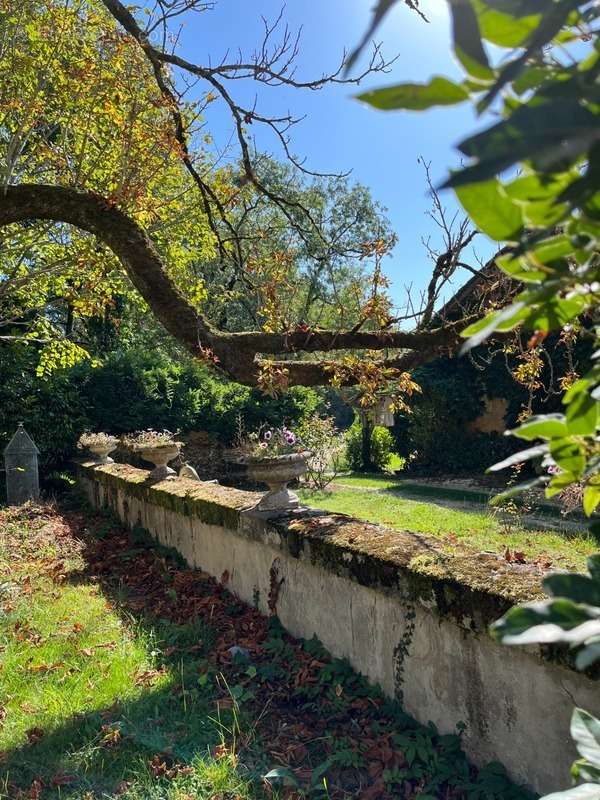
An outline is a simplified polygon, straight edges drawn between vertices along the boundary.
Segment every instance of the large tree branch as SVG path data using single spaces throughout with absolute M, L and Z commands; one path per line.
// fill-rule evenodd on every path
M 70 224 L 95 236 L 117 256 L 135 287 L 146 301 L 157 318 L 172 335 L 197 357 L 211 356 L 221 369 L 238 381 L 252 385 L 259 383 L 261 365 L 258 356 L 265 355 L 330 352 L 344 350 L 409 350 L 413 352 L 393 356 L 382 362 L 388 367 L 408 369 L 433 358 L 439 353 L 456 347 L 464 320 L 429 331 L 406 332 L 385 330 L 373 331 L 304 330 L 285 333 L 269 333 L 258 331 L 227 333 L 219 331 L 189 304 L 169 276 L 162 259 L 148 235 L 136 222 L 101 196 L 65 187 L 46 185 L 24 184 L 0 189 L 0 227 L 29 220 L 44 220 Z M 289 384 L 315 385 L 328 383 L 331 378 L 331 365 L 324 361 L 297 361 L 292 358 L 288 361 L 275 362 L 275 366 L 287 369 Z

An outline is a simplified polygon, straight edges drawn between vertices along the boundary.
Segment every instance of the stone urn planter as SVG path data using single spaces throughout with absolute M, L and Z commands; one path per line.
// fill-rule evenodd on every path
M 268 484 L 269 490 L 261 499 L 253 509 L 262 512 L 275 512 L 291 510 L 299 506 L 299 497 L 288 488 L 288 483 L 302 476 L 307 470 L 307 459 L 312 454 L 308 451 L 263 458 L 250 458 L 246 460 L 248 475 L 252 481 Z
M 145 460 L 153 464 L 154 468 L 151 472 L 149 478 L 152 482 L 175 479 L 176 475 L 176 471 L 168 466 L 169 462 L 177 458 L 180 452 L 181 443 L 172 441 L 164 444 L 138 445 L 133 449 Z
M 96 433 L 90 432 L 85 432 L 80 437 L 78 441 L 78 448 L 90 452 L 94 457 L 95 464 L 108 464 L 113 463 L 113 459 L 109 457 L 109 453 L 113 451 L 117 448 L 119 441 L 117 437 L 101 432 Z
M 119 443 L 118 439 L 114 438 L 112 442 L 100 443 L 94 443 L 87 446 L 89 450 L 95 457 L 95 464 L 107 464 L 114 463 L 113 459 L 109 457 L 109 454 L 116 449 Z

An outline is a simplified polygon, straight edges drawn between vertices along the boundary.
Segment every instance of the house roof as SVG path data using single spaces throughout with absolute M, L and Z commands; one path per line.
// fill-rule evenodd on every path
M 485 264 L 464 284 L 457 291 L 436 313 L 432 319 L 430 326 L 434 327 L 447 322 L 457 321 L 464 317 L 479 313 L 483 313 L 493 307 L 503 306 L 513 298 L 520 285 L 504 273 L 496 264 L 496 258 L 506 252 L 504 248 L 499 251 Z

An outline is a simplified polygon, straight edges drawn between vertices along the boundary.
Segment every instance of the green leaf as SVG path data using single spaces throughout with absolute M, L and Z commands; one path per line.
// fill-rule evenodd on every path
M 585 575 L 569 573 L 555 573 L 546 577 L 543 582 L 544 589 L 550 596 L 566 598 L 575 602 L 600 607 L 600 583 Z
M 293 772 L 289 769 L 284 767 L 279 767 L 271 770 L 262 777 L 271 784 L 287 786 L 298 788 L 299 784 L 297 779 Z
M 559 467 L 566 472 L 572 473 L 578 477 L 581 476 L 585 468 L 585 458 L 581 446 L 577 443 L 568 438 L 560 438 L 558 439 L 552 439 L 550 443 L 550 452 L 552 457 Z
M 593 579 L 600 582 L 600 554 L 593 554 L 587 558 L 587 567 L 589 572 Z
M 511 455 L 502 461 L 493 465 L 486 470 L 488 472 L 496 472 L 511 466 L 522 463 L 536 457 L 546 454 L 548 451 L 548 446 L 544 444 L 535 446 Z
M 465 88 L 443 77 L 433 77 L 428 84 L 404 83 L 368 91 L 358 95 L 357 99 L 381 110 L 390 110 L 399 109 L 420 111 L 435 106 L 455 105 L 468 99 L 470 95 Z
M 493 623 L 490 630 L 493 636 L 506 644 L 517 644 L 549 643 L 566 641 L 566 637 L 571 631 L 580 629 L 582 625 L 590 623 L 590 616 L 585 609 L 569 600 L 560 598 L 527 603 L 513 607 L 501 618 Z M 600 631 L 600 621 L 598 627 Z
M 582 671 L 593 665 L 596 661 L 600 660 L 600 641 L 596 641 L 591 644 L 586 645 L 581 648 L 577 654 L 575 664 L 576 668 Z M 587 779 L 586 774 L 581 776 Z
M 574 740 L 580 755 L 596 767 L 600 767 L 600 721 L 587 712 L 579 708 L 575 708 L 572 716 L 571 725 L 571 735 Z
M 493 9 L 483 0 L 472 0 L 476 12 L 482 37 L 493 44 L 503 47 L 510 48 L 518 47 L 524 43 L 539 23 L 540 17 L 539 13 L 522 17 L 517 19 L 506 13 Z
M 534 260 L 543 264 L 547 264 L 560 259 L 564 259 L 571 254 L 573 250 L 573 246 L 569 237 L 562 234 L 544 240 L 529 250 L 529 253 Z
M 577 482 L 577 477 L 571 473 L 567 472 L 562 472 L 553 476 L 551 481 L 545 492 L 546 497 L 550 498 L 561 492 L 566 488 L 576 482 Z
M 396 4 L 397 0 L 379 0 L 374 8 L 370 24 L 362 39 L 359 44 L 350 55 L 346 63 L 346 73 L 352 68 L 367 44 L 391 8 Z
M 469 75 L 480 80 L 489 81 L 493 80 L 494 74 L 489 65 L 488 59 L 482 44 L 477 16 L 469 0 L 448 0 L 451 12 L 454 48 L 456 56 Z
M 577 380 L 566 392 L 562 402 L 566 405 L 574 401 L 577 396 L 582 393 L 587 393 L 592 383 L 588 376 L 585 376 Z
M 547 66 L 533 66 L 522 71 L 518 78 L 513 81 L 513 88 L 516 93 L 520 95 L 529 90 L 537 87 L 552 77 L 552 72 Z
M 585 436 L 594 434 L 598 423 L 598 402 L 591 397 L 587 392 L 579 392 L 569 403 L 566 409 L 566 414 L 567 426 L 570 434 Z
M 591 516 L 594 512 L 600 502 L 600 486 L 598 485 L 589 484 L 589 485 L 585 487 L 583 497 L 583 505 L 584 511 L 587 516 Z
M 484 0 L 486 6 L 516 18 L 520 18 L 545 12 L 553 5 L 554 0 Z
M 509 488 L 491 498 L 490 505 L 495 506 L 501 505 L 505 501 L 533 488 L 540 486 L 546 480 L 546 476 L 539 476 Z
M 541 800 L 600 800 L 600 786 L 597 784 L 586 783 L 569 789 L 564 791 L 554 793 L 544 796 Z
M 480 344 L 484 341 L 495 331 L 505 331 L 510 330 L 518 325 L 528 313 L 528 305 L 523 301 L 518 301 L 498 312 L 493 312 L 477 322 L 469 326 L 461 332 L 461 336 L 468 337 L 468 341 L 464 343 L 461 349 L 461 355 Z
M 523 229 L 523 216 L 520 206 L 509 198 L 498 178 L 487 181 L 469 184 L 459 187 L 456 191 L 459 200 L 471 218 L 481 231 L 497 241 L 516 241 Z
M 553 40 L 555 36 L 560 33 L 571 11 L 579 5 L 578 0 L 557 0 L 546 8 L 544 13 L 528 38 L 523 44 L 525 52 L 517 58 L 507 63 L 502 70 L 498 79 L 486 97 L 477 105 L 480 112 L 489 107 L 505 85 L 516 80 L 527 64 L 531 56 Z M 542 10 L 540 4 L 534 13 L 538 13 Z
M 523 321 L 524 325 L 532 329 L 548 331 L 560 328 L 580 316 L 588 305 L 586 299 L 582 294 L 567 298 L 563 298 L 555 296 L 533 308 Z
M 511 254 L 507 254 L 496 258 L 496 263 L 499 268 L 516 280 L 527 282 L 537 283 L 541 281 L 546 277 L 546 273 L 532 268 L 526 257 L 515 257 Z
M 511 434 L 520 438 L 528 440 L 532 440 L 538 438 L 549 440 L 556 437 L 563 437 L 568 435 L 568 431 L 564 415 L 555 413 L 556 414 L 539 415 L 530 417 L 522 424 L 517 428 L 512 430 Z
M 504 185 L 506 193 L 512 198 L 524 201 L 539 201 L 544 200 L 555 201 L 557 195 L 567 186 L 574 176 L 570 173 L 565 173 L 564 175 L 547 177 L 536 174 L 526 174 Z
M 598 123 L 597 116 L 574 99 L 561 98 L 554 101 L 524 105 L 516 109 L 509 118 L 462 142 L 458 147 L 464 155 L 476 159 L 477 163 L 451 175 L 443 187 L 455 187 L 495 177 L 498 173 L 519 162 L 534 156 L 538 163 L 543 159 L 545 170 L 549 171 L 568 154 L 570 163 L 586 152 L 597 136 Z

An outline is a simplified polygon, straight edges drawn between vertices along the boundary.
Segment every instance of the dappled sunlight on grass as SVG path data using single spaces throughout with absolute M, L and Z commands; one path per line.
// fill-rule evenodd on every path
M 392 800 L 408 787 L 412 795 L 451 796 L 456 799 L 527 800 L 529 794 L 511 784 L 499 764 L 478 771 L 466 761 L 458 735 L 440 736 L 433 726 L 421 726 L 341 659 L 332 658 L 316 639 L 303 642 L 288 635 L 275 617 L 267 618 L 232 596 L 224 586 L 198 570 L 190 570 L 172 553 L 162 550 L 139 529 L 127 534 L 113 520 L 72 508 L 63 514 L 55 508 L 32 508 L 16 511 L 0 509 L 0 527 L 7 531 L 0 545 L 0 648 L 4 663 L 0 673 L 0 797 L 12 800 L 191 800 L 350 799 Z

